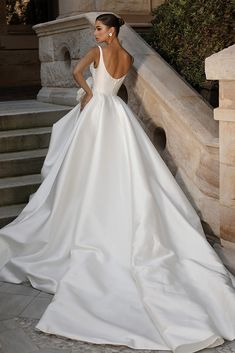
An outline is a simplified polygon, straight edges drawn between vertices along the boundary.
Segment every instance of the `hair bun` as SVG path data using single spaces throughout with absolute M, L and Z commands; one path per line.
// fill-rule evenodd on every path
M 118 20 L 119 18 L 119 24 L 120 26 L 124 25 L 125 21 L 124 22 L 123 18 L 119 17 Z

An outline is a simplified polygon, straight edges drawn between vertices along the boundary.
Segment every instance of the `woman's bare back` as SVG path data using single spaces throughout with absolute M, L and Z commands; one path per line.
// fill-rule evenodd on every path
M 108 73 L 113 77 L 113 78 L 118 79 L 126 75 L 130 68 L 133 62 L 133 58 L 124 48 L 120 47 L 115 47 L 107 46 L 103 48 L 102 47 L 103 58 L 104 64 Z M 98 47 L 97 49 L 97 53 L 94 67 L 98 67 L 100 58 L 100 53 Z

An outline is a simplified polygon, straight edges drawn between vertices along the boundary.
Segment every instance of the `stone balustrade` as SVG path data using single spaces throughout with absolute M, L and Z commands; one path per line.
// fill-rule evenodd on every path
M 219 107 L 214 110 L 214 119 L 219 121 L 219 167 L 220 165 L 219 180 L 220 189 L 219 198 L 220 222 L 220 230 L 221 244 L 227 247 L 235 248 L 235 64 L 235 45 L 234 45 L 208 57 L 205 63 L 205 68 L 207 79 L 219 80 Z

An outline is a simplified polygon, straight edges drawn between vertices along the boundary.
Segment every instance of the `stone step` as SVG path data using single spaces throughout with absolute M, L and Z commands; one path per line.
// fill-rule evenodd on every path
M 28 202 L 29 198 L 29 195 L 33 193 L 37 190 L 41 183 L 41 174 L 34 174 L 32 175 L 27 175 L 14 177 L 2 178 L 0 180 L 0 206 L 4 206 Z
M 30 100 L 0 101 L 0 228 L 12 221 L 20 212 L 29 199 L 29 196 L 37 190 L 41 183 L 41 169 L 48 150 L 52 128 L 52 125 L 69 112 L 74 107 L 68 106 L 41 102 L 33 99 Z
M 0 153 L 14 152 L 19 151 L 36 149 L 47 148 L 49 145 L 50 138 L 52 127 L 35 127 L 37 128 L 20 129 L 14 130 L 0 131 Z
M 40 173 L 44 160 L 48 150 L 48 148 L 41 149 L 22 151 L 18 152 L 2 153 L 0 155 L 0 178 L 3 178 L 17 176 L 36 174 Z
M 8 115 L 4 115 L 0 116 L 0 130 L 22 129 L 36 127 L 42 127 L 51 126 L 62 117 L 66 114 L 64 111 L 60 112 L 56 111 L 57 112 L 49 112 L 47 113 L 43 112 L 16 114 Z
M 15 219 L 26 205 L 26 203 L 22 204 L 19 204 L 7 206 L 1 206 L 0 209 L 0 228 L 1 228 Z
M 51 126 L 62 117 L 70 111 L 72 107 L 68 106 L 59 105 L 39 102 L 35 100 L 24 100 L 22 101 L 12 101 L 0 102 L 0 131 L 22 129 L 37 127 L 46 127 Z

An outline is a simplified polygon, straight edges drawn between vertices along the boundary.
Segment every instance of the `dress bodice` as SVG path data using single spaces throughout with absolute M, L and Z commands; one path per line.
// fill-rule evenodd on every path
M 93 91 L 107 95 L 117 95 L 118 91 L 122 84 L 126 76 L 126 75 L 122 76 L 122 77 L 117 79 L 112 77 L 108 72 L 105 66 L 103 58 L 103 53 L 102 48 L 98 45 L 100 52 L 100 58 L 99 63 L 97 68 L 94 67 L 94 62 L 90 65 L 90 69 L 93 79 Z

